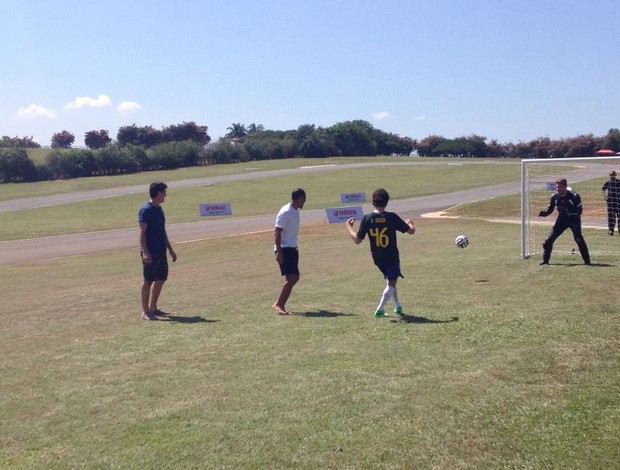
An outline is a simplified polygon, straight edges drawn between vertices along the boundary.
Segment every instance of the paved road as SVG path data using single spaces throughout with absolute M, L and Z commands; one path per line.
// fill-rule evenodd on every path
M 134 247 L 138 246 L 138 228 L 133 228 L 0 242 L 0 265 L 6 265 Z M 187 223 L 168 224 L 167 228 L 170 237 L 175 244 L 188 241 L 260 232 L 273 230 L 274 213 L 259 216 L 230 218 Z M 514 182 L 442 194 L 390 201 L 390 209 L 406 217 L 418 217 L 425 213 L 441 211 L 460 203 L 519 193 L 520 183 Z M 401 165 L 446 165 L 446 162 L 416 162 L 409 163 L 370 163 L 343 165 L 321 165 L 292 169 L 176 181 L 169 183 L 176 188 L 210 184 L 219 182 L 277 176 L 308 171 L 312 172 L 372 166 Z M 30 198 L 0 203 L 0 212 L 54 204 L 62 204 L 114 195 L 141 193 L 145 191 L 144 185 L 68 194 L 42 198 Z M 302 217 L 303 224 L 325 223 L 325 211 L 319 209 L 303 210 Z M 591 176 L 590 174 L 579 174 L 575 173 L 571 175 L 570 181 Z M 371 204 L 364 204 L 364 211 L 371 211 Z M 597 169 L 593 171 L 599 176 L 601 170 Z
M 138 246 L 138 228 L 132 228 L 30 239 L 0 242 L 0 265 L 14 264 L 96 252 L 134 247 Z M 169 224 L 167 227 L 170 238 L 176 244 L 193 240 L 213 238 L 273 230 L 274 214 L 223 219 L 186 223 Z M 443 210 L 465 201 L 477 200 L 507 194 L 513 194 L 519 191 L 518 182 L 444 194 L 390 201 L 390 209 L 406 217 L 419 217 L 421 214 Z M 323 209 L 302 210 L 302 221 L 304 225 L 316 223 L 325 223 L 326 215 Z M 364 211 L 371 211 L 371 204 L 364 204 Z

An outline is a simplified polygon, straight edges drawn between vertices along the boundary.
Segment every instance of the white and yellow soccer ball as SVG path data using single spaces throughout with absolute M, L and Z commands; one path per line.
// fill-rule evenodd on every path
M 455 245 L 459 248 L 463 248 L 467 247 L 469 243 L 469 239 L 466 235 L 460 234 L 462 235 L 458 235 L 455 239 Z

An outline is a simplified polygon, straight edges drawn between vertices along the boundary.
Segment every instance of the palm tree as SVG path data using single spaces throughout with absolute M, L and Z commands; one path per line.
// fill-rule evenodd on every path
M 234 123 L 229 127 L 227 129 L 229 132 L 224 136 L 232 140 L 240 139 L 246 136 L 248 132 L 244 125 L 240 123 Z
M 253 123 L 248 126 L 247 131 L 248 135 L 255 134 L 264 131 L 264 126 L 261 124 L 255 125 L 257 124 Z

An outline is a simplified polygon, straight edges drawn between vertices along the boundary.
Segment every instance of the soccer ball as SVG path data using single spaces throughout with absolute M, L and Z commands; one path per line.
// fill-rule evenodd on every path
M 456 237 L 455 242 L 456 246 L 459 248 L 464 248 L 468 246 L 469 242 L 469 240 L 467 236 L 465 235 L 460 235 Z

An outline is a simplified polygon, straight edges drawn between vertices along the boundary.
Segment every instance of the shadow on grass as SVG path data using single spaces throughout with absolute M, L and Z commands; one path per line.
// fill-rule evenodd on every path
M 316 311 L 312 311 L 292 313 L 295 315 L 311 318 L 332 318 L 344 316 L 356 316 L 353 314 L 346 314 L 339 312 L 335 312 L 323 310 Z
M 448 320 L 437 320 L 431 319 L 421 316 L 417 316 L 405 314 L 402 317 L 390 320 L 394 323 L 398 323 L 405 322 L 403 323 L 426 324 L 435 324 L 450 323 L 459 321 L 459 317 L 453 316 Z
M 551 261 L 550 266 L 557 266 L 570 267 L 585 266 L 583 262 L 552 262 Z M 614 264 L 604 263 L 597 263 L 593 262 L 587 267 L 612 267 L 616 266 Z
M 215 322 L 219 320 L 207 320 L 206 318 L 199 316 L 182 316 L 169 313 L 164 314 L 166 315 L 161 315 L 157 317 L 158 321 L 174 323 L 187 324 Z

